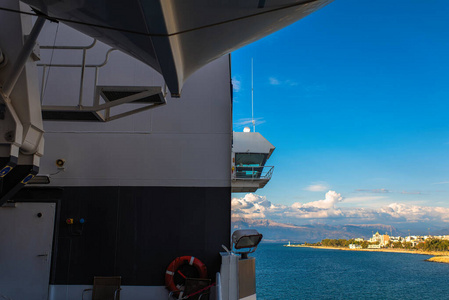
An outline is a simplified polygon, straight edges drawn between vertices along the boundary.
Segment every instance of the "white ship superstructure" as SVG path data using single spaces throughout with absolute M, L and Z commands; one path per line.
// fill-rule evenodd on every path
M 234 132 L 233 135 L 232 158 L 232 192 L 255 192 L 257 189 L 265 187 L 272 177 L 274 166 L 270 166 L 266 165 L 268 159 L 269 159 L 275 148 L 272 144 L 259 133 L 255 132 Z

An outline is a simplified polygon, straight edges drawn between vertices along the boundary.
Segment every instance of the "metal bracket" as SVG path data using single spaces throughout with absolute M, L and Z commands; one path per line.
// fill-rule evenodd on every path
M 107 122 L 167 104 L 161 87 L 144 87 L 122 86 L 97 86 L 93 106 L 42 106 L 44 120 L 88 121 L 100 121 Z M 123 109 L 113 114 L 111 109 L 120 105 L 132 103 L 141 107 L 133 109 Z M 103 100 L 101 104 L 100 98 Z

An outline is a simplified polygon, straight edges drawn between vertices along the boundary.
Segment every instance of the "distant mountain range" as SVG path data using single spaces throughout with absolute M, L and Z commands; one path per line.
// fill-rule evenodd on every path
M 242 229 L 254 229 L 263 234 L 265 242 L 285 242 L 290 241 L 296 243 L 313 242 L 317 242 L 327 238 L 333 239 L 370 238 L 375 232 L 392 234 L 394 236 L 405 235 L 408 233 L 401 232 L 391 225 L 375 224 L 365 224 L 329 225 L 320 224 L 308 225 L 297 225 L 280 223 L 265 219 L 232 218 L 232 226 L 233 230 Z

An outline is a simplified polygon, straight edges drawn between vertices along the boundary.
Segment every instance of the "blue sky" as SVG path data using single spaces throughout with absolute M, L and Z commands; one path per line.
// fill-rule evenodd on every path
M 425 207 L 449 207 L 448 195 L 449 185 L 449 0 L 400 0 L 396 1 L 336 0 L 331 4 L 287 28 L 232 53 L 232 74 L 235 85 L 234 98 L 234 131 L 242 131 L 241 122 L 251 117 L 251 58 L 254 58 L 254 113 L 257 120 L 256 130 L 266 137 L 277 148 L 268 164 L 276 166 L 273 178 L 267 186 L 255 193 L 275 204 L 290 206 L 295 203 L 303 204 L 325 199 L 325 193 L 330 190 L 340 194 L 343 200 L 337 202 L 339 208 L 365 208 L 376 209 L 395 203 Z M 233 194 L 237 198 L 243 198 L 245 194 Z

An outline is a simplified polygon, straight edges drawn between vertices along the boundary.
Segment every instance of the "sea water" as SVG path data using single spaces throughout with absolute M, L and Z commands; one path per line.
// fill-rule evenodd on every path
M 380 252 L 348 251 L 292 247 L 285 247 L 281 244 L 274 244 L 262 243 L 252 255 L 256 258 L 256 274 L 257 300 L 292 299 L 434 299 L 449 299 L 449 264 L 444 264 L 424 261 L 431 256 L 426 255 Z

